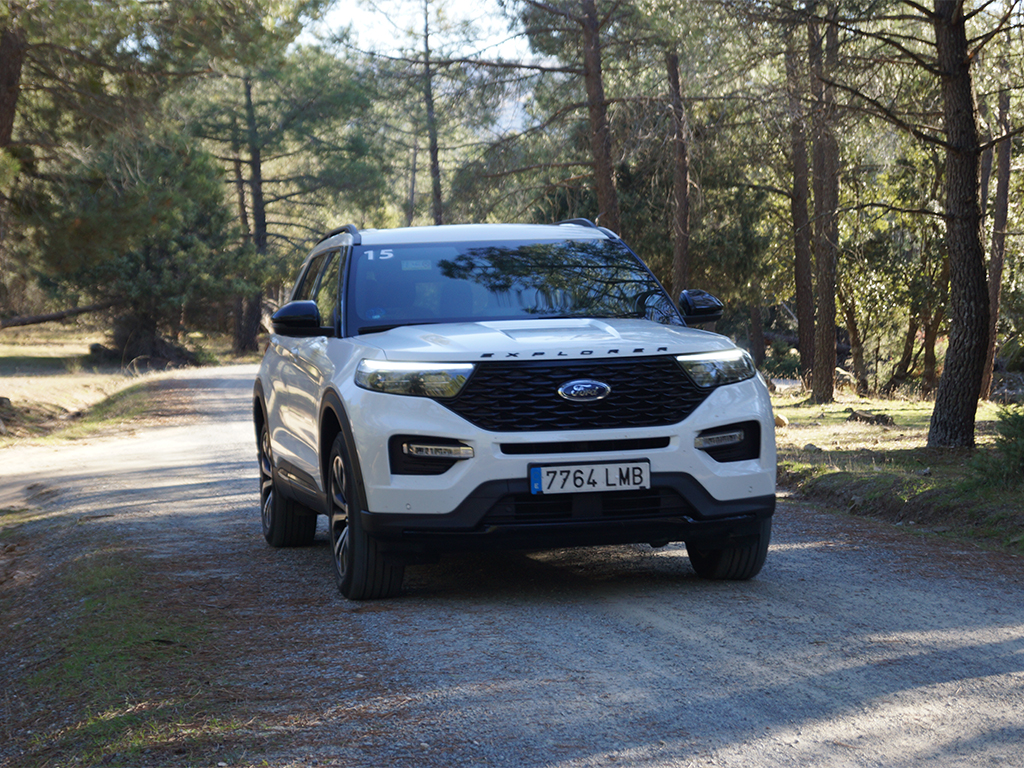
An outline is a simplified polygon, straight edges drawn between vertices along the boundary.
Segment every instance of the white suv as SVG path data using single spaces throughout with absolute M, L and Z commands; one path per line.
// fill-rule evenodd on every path
M 289 302 L 274 314 L 272 336 L 253 391 L 264 536 L 274 547 L 310 544 L 315 535 L 317 514 L 328 516 L 335 571 L 340 591 L 351 600 L 392 596 L 400 590 L 405 565 L 459 548 L 530 548 L 684 541 L 693 569 L 706 578 L 747 579 L 760 572 L 768 549 L 775 498 L 774 422 L 768 394 L 748 355 L 722 336 L 686 327 L 718 319 L 722 304 L 702 291 L 683 291 L 678 308 L 646 266 L 616 235 L 583 219 L 554 225 L 470 225 L 360 231 L 351 225 L 329 233 L 305 260 Z

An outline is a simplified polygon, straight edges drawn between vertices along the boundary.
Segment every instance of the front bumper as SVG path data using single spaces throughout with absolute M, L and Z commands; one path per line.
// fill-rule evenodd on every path
M 362 528 L 382 545 L 384 553 L 429 554 L 445 551 L 492 549 L 541 549 L 577 546 L 682 541 L 708 548 L 745 545 L 753 542 L 761 530 L 761 523 L 775 513 L 775 494 L 723 501 L 715 499 L 691 476 L 684 473 L 653 473 L 650 490 L 568 494 L 551 496 L 532 495 L 527 480 L 497 480 L 481 484 L 451 513 L 434 515 L 361 512 Z

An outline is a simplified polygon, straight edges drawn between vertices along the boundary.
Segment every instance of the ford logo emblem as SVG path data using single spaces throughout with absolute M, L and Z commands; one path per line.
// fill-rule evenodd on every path
M 566 383 L 559 387 L 557 391 L 562 398 L 574 402 L 595 402 L 606 398 L 611 392 L 611 387 L 603 382 L 589 379 L 578 379 Z

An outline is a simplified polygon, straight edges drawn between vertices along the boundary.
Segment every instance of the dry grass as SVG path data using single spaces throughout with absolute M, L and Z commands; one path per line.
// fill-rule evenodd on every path
M 131 393 L 129 389 L 140 384 L 148 384 L 159 378 L 160 372 L 141 372 L 131 364 L 125 365 L 104 355 L 90 354 L 91 345 L 106 343 L 105 333 L 99 329 L 77 325 L 6 329 L 0 332 L 0 448 L 34 438 L 55 437 L 74 439 L 143 418 L 147 410 L 144 392 Z M 233 362 L 246 361 L 230 355 L 230 339 L 194 334 L 190 341 L 193 348 L 202 347 L 206 357 Z
M 118 366 L 90 360 L 89 344 L 102 343 L 102 334 L 88 330 L 46 331 L 23 329 L 8 329 L 0 333 L 0 397 L 9 399 L 10 405 L 0 410 L 0 416 L 10 436 L 21 437 L 53 430 L 82 410 L 102 401 L 132 381 Z
M 836 402 L 825 406 L 810 403 L 807 394 L 795 388 L 774 395 L 775 410 L 790 422 L 775 431 L 779 456 L 779 484 L 783 489 L 825 502 L 838 511 L 867 516 L 940 534 L 967 538 L 986 546 L 1024 554 L 1024 506 L 1020 505 L 1020 485 L 990 482 L 978 472 L 978 457 L 993 457 L 999 406 L 985 401 L 979 405 L 976 424 L 976 450 L 944 450 L 927 448 L 927 437 L 933 402 L 919 399 L 870 399 L 839 391 Z M 849 421 L 853 410 L 891 417 L 891 426 Z

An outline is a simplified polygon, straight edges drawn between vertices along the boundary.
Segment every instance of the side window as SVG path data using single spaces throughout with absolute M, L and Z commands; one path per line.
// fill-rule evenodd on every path
M 338 257 L 338 251 L 332 251 L 327 255 L 316 289 L 315 300 L 319 309 L 322 325 L 337 329 L 339 292 L 339 274 L 338 265 L 340 261 Z
M 322 253 L 314 257 L 303 274 L 293 293 L 292 300 L 309 300 L 313 298 L 318 278 L 328 253 Z

